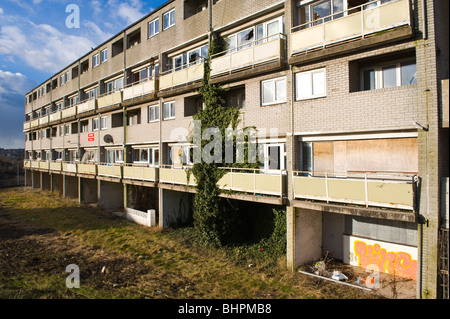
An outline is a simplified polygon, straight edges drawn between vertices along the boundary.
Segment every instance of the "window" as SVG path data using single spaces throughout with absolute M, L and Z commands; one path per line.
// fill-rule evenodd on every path
M 158 18 L 150 22 L 149 23 L 149 35 L 148 37 L 150 38 L 154 36 L 159 33 L 159 18 Z
M 71 97 L 69 99 L 69 107 L 71 107 L 78 104 L 79 101 L 78 96 L 79 95 Z
M 101 63 L 103 63 L 107 61 L 108 51 L 107 49 L 103 49 L 105 50 L 101 51 Z
M 308 99 L 326 96 L 326 74 L 325 69 L 319 69 L 317 70 L 297 73 L 295 77 L 296 93 L 296 100 Z
M 102 130 L 107 129 L 107 116 L 102 116 L 104 117 L 101 117 L 100 125 L 100 129 Z
M 163 116 L 164 120 L 170 119 L 174 119 L 175 117 L 175 103 L 174 101 L 172 102 L 167 102 L 163 104 Z
M 88 100 L 92 100 L 96 98 L 97 98 L 98 94 L 98 88 L 99 87 L 95 88 L 86 92 L 87 98 Z
M 107 150 L 107 163 L 110 164 L 119 163 L 123 163 L 123 149 L 114 149 L 112 150 Z
M 55 151 L 55 159 L 59 161 L 62 161 L 63 159 L 63 151 Z
M 416 62 L 409 60 L 389 62 L 385 64 L 381 64 L 361 69 L 361 90 L 372 90 L 406 85 L 417 84 L 417 75 Z
M 99 130 L 99 118 L 93 118 L 92 121 L 92 131 L 96 131 Z
M 106 90 L 107 94 L 110 94 L 115 92 L 123 88 L 124 84 L 124 79 L 122 76 L 121 78 L 105 83 L 106 87 Z
M 74 162 L 79 161 L 79 154 L 78 150 L 70 150 L 69 152 L 69 156 L 70 162 Z
M 320 1 L 307 5 L 301 5 L 306 1 L 299 1 L 297 5 L 297 21 L 301 29 L 307 28 L 311 26 L 323 23 L 343 16 L 343 11 L 347 10 L 347 1 L 341 0 L 327 0 L 325 1 Z
M 81 133 L 87 133 L 88 131 L 88 121 L 86 120 L 81 122 L 80 123 L 81 129 Z
M 273 79 L 261 82 L 262 92 L 262 105 L 267 105 L 286 102 L 286 77 L 281 78 Z
M 98 66 L 100 64 L 99 60 L 100 62 L 100 56 L 101 55 L 97 54 L 93 56 L 93 66 L 94 68 Z
M 159 105 L 155 105 L 153 106 L 149 106 L 148 111 L 148 122 L 154 122 L 159 120 Z
M 98 151 L 97 149 L 93 149 L 91 150 L 86 150 L 83 155 L 81 160 L 83 163 L 94 162 L 98 162 Z
M 163 15 L 163 29 L 165 30 L 175 25 L 175 9 L 172 10 L 168 12 Z

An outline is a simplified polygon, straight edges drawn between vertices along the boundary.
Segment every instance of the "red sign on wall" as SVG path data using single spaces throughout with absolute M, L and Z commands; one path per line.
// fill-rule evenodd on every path
M 89 133 L 88 136 L 88 140 L 89 142 L 94 141 L 95 141 L 95 133 Z

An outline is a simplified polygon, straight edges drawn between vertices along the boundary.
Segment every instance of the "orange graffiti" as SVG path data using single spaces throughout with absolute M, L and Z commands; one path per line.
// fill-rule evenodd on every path
M 413 260 L 410 254 L 403 252 L 389 252 L 385 249 L 381 248 L 380 244 L 368 245 L 364 242 L 355 240 L 354 245 L 355 256 L 359 258 L 359 266 L 365 268 L 370 265 L 377 265 L 380 272 L 384 272 L 406 278 L 417 280 L 417 260 Z

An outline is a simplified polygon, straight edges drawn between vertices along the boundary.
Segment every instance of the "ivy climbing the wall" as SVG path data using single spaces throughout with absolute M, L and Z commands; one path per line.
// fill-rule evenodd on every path
M 204 75 L 199 92 L 203 98 L 204 106 L 194 117 L 194 121 L 199 121 L 201 125 L 201 137 L 207 128 L 216 128 L 220 133 L 222 150 L 220 159 L 212 162 L 205 162 L 203 158 L 194 164 L 191 172 L 194 176 L 196 181 L 196 193 L 194 201 L 194 225 L 203 242 L 217 246 L 221 246 L 226 243 L 238 218 L 238 214 L 229 201 L 221 197 L 221 190 L 218 186 L 218 182 L 227 172 L 223 167 L 259 168 L 259 162 L 249 163 L 248 159 L 250 155 L 248 144 L 248 135 L 245 139 L 244 154 L 244 163 L 226 163 L 225 156 L 226 152 L 225 148 L 228 129 L 236 130 L 239 124 L 240 111 L 238 107 L 225 105 L 224 97 L 227 91 L 218 84 L 210 84 L 210 70 L 211 56 L 225 49 L 226 42 L 223 38 L 219 37 L 211 41 L 207 58 L 204 64 Z M 201 139 L 201 151 L 214 139 Z M 236 154 L 237 137 L 235 135 L 232 139 L 233 154 Z

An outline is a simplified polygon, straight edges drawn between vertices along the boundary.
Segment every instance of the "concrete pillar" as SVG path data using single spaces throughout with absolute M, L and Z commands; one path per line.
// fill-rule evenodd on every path
M 287 268 L 292 271 L 294 271 L 296 266 L 295 261 L 295 226 L 296 222 L 295 217 L 295 208 L 291 206 L 287 206 L 286 209 L 286 217 L 287 235 L 286 233 L 287 239 L 287 251 L 286 249 L 287 257 L 286 255 L 287 261 Z

